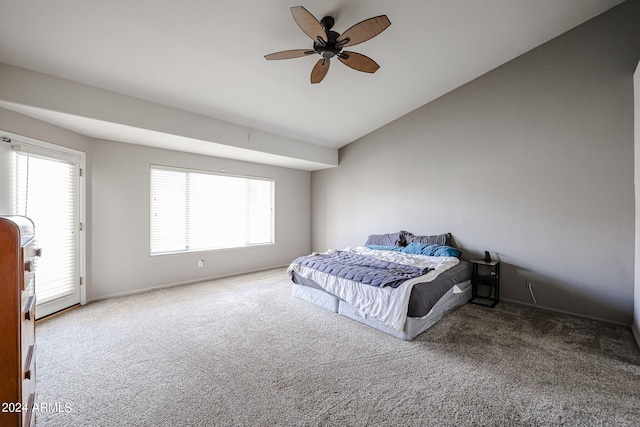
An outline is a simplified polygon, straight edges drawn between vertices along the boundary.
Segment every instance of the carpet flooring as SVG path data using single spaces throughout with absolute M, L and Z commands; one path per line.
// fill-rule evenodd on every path
M 636 426 L 640 425 L 640 355 L 629 328 L 552 313 L 520 305 L 501 303 L 494 309 L 467 304 L 410 342 L 403 341 L 293 297 L 285 269 L 277 269 L 96 302 L 37 324 L 37 426 L 239 426 L 243 425 L 360 426 Z

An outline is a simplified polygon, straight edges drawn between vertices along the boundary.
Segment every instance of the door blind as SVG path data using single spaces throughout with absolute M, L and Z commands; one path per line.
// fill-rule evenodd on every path
M 43 248 L 43 255 L 38 262 L 36 297 L 39 304 L 72 294 L 77 291 L 79 279 L 79 270 L 77 253 L 79 233 L 77 181 L 79 176 L 79 166 L 77 162 L 23 151 L 16 151 L 16 214 L 26 216 L 32 219 L 36 226 L 36 234 L 39 246 Z

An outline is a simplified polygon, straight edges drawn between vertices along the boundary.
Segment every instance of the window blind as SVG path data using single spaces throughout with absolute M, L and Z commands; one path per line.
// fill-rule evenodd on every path
M 274 243 L 274 181 L 270 179 L 224 175 L 206 172 L 152 165 L 150 171 L 150 254 L 157 254 L 250 246 Z
M 24 215 L 33 220 L 36 226 L 36 233 L 39 247 L 43 247 L 43 256 L 38 261 L 36 296 L 39 304 L 72 294 L 77 290 L 79 278 L 78 251 L 78 238 L 79 216 L 77 207 L 79 167 L 73 160 L 54 158 L 25 151 L 16 147 L 16 191 L 15 210 L 17 215 Z

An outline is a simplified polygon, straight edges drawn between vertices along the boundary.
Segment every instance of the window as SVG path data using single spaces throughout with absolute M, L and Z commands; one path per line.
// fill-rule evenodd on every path
M 150 251 L 152 255 L 170 253 L 241 247 L 274 243 L 274 180 L 265 178 L 252 178 L 152 165 L 150 172 Z

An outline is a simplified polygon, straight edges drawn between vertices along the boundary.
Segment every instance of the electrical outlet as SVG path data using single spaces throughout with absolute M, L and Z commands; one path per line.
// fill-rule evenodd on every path
M 200 268 L 204 267 L 204 259 L 203 261 L 202 259 L 198 261 L 198 267 Z

